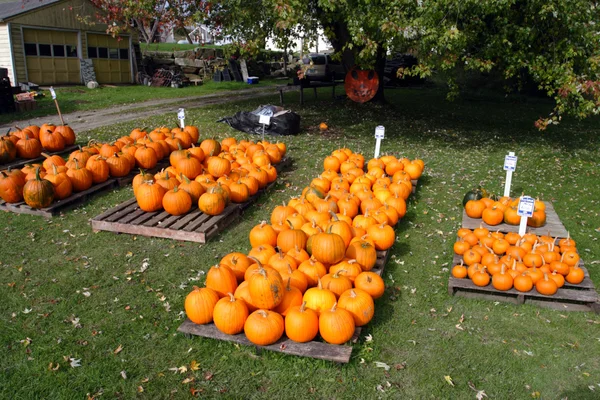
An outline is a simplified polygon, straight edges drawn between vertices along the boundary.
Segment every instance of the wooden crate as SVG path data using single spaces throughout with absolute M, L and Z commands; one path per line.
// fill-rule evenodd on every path
M 352 344 L 357 342 L 363 327 L 356 327 L 353 336 L 347 344 L 343 345 L 335 345 L 320 341 L 315 340 L 305 343 L 298 343 L 286 337 L 285 334 L 274 344 L 266 346 L 258 346 L 249 341 L 243 332 L 236 335 L 231 335 L 225 334 L 217 329 L 214 323 L 202 325 L 198 325 L 187 319 L 177 330 L 183 333 L 188 337 L 195 336 L 232 342 L 256 347 L 258 349 L 264 349 L 292 355 L 326 360 L 341 363 L 348 363 L 350 359 L 352 351 Z M 376 264 L 372 271 L 381 276 L 383 275 L 384 269 L 390 255 L 390 250 L 386 251 L 378 251 Z
M 543 202 L 546 206 L 546 224 L 542 227 L 539 228 L 527 227 L 527 231 L 539 235 L 549 235 L 553 237 L 567 237 L 568 233 L 566 229 L 560 220 L 551 202 Z M 472 229 L 478 228 L 481 225 L 491 231 L 510 232 L 519 232 L 519 226 L 511 225 L 504 223 L 494 226 L 487 225 L 482 219 L 476 219 L 468 217 L 463 207 L 462 227 Z
M 585 280 L 578 285 L 573 285 L 566 282 L 562 288 L 559 288 L 556 294 L 552 296 L 541 295 L 534 287 L 531 291 L 526 293 L 520 292 L 513 288 L 507 291 L 500 291 L 496 289 L 490 284 L 485 287 L 476 286 L 471 280 L 467 278 L 463 279 L 455 278 L 450 275 L 448 286 L 448 291 L 450 295 L 468 298 L 506 302 L 517 304 L 532 304 L 547 308 L 564 311 L 592 311 L 596 313 L 600 313 L 600 307 L 599 298 L 593 282 L 590 278 L 588 271 L 584 266 L 583 260 L 580 260 L 579 267 L 583 269 L 585 274 Z M 460 264 L 462 257 L 455 254 L 452 265 Z
M 0 164 L 0 169 L 3 170 L 10 168 L 13 169 L 19 169 L 23 168 L 27 164 L 42 163 L 46 158 L 42 156 L 34 159 L 25 159 L 19 158 L 9 163 L 4 164 Z M 74 151 L 78 149 L 78 145 L 71 145 L 60 151 L 54 152 L 45 152 L 46 154 L 51 155 L 61 155 L 59 156 L 67 155 Z
M 230 203 L 220 215 L 214 216 L 207 215 L 196 209 L 180 216 L 172 216 L 164 211 L 150 212 L 145 212 L 139 208 L 134 198 L 104 212 L 91 220 L 92 230 L 97 231 L 105 231 L 171 239 L 204 243 L 219 233 L 230 224 L 266 190 L 273 186 L 278 181 L 275 181 L 245 202 L 237 204 Z M 292 162 L 290 158 L 286 158 L 276 166 L 279 173 Z
M 33 209 L 24 202 L 14 203 L 7 203 L 0 199 L 0 211 L 11 212 L 20 214 L 24 214 L 40 216 L 48 218 L 58 214 L 63 211 L 68 207 L 75 205 L 85 200 L 90 196 L 102 191 L 107 190 L 116 186 L 116 179 L 110 179 L 102 183 L 97 184 L 84 191 L 76 193 L 63 200 L 56 200 L 48 207 L 40 209 Z

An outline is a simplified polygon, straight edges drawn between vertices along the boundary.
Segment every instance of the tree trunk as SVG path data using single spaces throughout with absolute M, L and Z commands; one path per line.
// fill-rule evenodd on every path
M 374 102 L 385 103 L 386 101 L 384 95 L 384 73 L 386 61 L 386 52 L 381 43 L 378 46 L 374 68 L 374 69 L 378 76 L 379 80 L 379 86 L 375 97 L 370 101 Z

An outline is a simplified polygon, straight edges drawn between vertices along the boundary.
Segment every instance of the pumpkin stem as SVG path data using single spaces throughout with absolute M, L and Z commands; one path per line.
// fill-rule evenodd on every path
M 52 165 L 53 169 L 53 174 L 56 175 L 57 175 L 57 169 L 55 164 Z
M 319 276 L 317 276 L 318 282 L 318 289 L 322 290 L 323 289 L 321 280 Z
M 38 166 L 35 170 L 35 180 L 39 181 L 41 180 L 40 175 L 40 169 Z
M 330 310 L 331 312 L 335 312 L 337 308 L 337 303 L 336 301 Z
M 335 278 L 340 278 L 340 273 L 343 273 L 348 272 L 346 270 L 342 269 L 338 271 L 332 276 Z
M 234 296 L 231 292 L 228 292 L 227 295 L 229 295 L 230 299 L 230 302 L 235 302 L 236 300 Z
M 300 308 L 300 312 L 302 313 L 306 311 L 306 301 L 303 301 L 303 302 Z

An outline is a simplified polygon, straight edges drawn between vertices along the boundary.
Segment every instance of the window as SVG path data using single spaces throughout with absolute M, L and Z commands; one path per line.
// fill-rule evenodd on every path
M 66 56 L 68 57 L 72 57 L 77 58 L 78 56 L 77 47 L 72 45 L 66 45 Z
M 96 47 L 88 47 L 88 58 L 98 58 L 98 54 L 97 49 Z
M 98 50 L 98 58 L 108 58 L 108 48 L 104 47 L 99 47 Z
M 65 57 L 65 49 L 64 45 L 53 45 L 53 56 L 56 57 Z
M 326 64 L 326 60 L 325 56 L 321 55 L 311 55 L 310 58 L 314 65 L 324 65 Z
M 109 58 L 112 59 L 119 59 L 119 49 L 115 49 L 111 48 L 109 50 Z
M 39 49 L 39 55 L 42 56 L 47 56 L 51 57 L 52 56 L 51 45 L 47 44 L 40 44 L 38 45 Z
M 129 49 L 119 49 L 119 57 L 121 60 L 125 60 L 129 59 Z
M 28 56 L 37 56 L 38 54 L 37 48 L 37 44 L 33 43 L 25 43 L 25 54 Z

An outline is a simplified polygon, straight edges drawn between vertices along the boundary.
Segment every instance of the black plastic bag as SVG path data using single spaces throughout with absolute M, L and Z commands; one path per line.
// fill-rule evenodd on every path
M 281 107 L 270 105 L 264 105 L 251 112 L 244 111 L 238 112 L 234 116 L 225 117 L 217 121 L 226 123 L 235 129 L 245 132 L 255 134 L 263 135 L 263 124 L 259 123 L 261 114 L 271 117 L 269 125 L 265 125 L 264 129 L 264 133 L 270 135 L 295 135 L 299 133 L 300 129 L 300 116 L 290 110 L 286 110 Z

